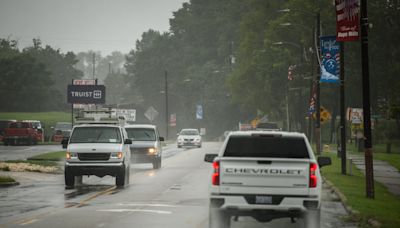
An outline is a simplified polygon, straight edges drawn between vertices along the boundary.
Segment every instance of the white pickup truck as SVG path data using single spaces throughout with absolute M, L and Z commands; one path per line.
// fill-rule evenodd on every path
M 213 169 L 210 193 L 209 227 L 229 227 L 232 217 L 236 219 L 240 216 L 250 216 L 261 222 L 268 222 L 274 219 L 288 217 L 293 223 L 299 218 L 305 223 L 305 227 L 320 227 L 320 214 L 322 183 L 319 168 L 332 163 L 329 157 L 320 157 L 316 160 L 305 134 L 276 131 L 239 131 L 230 133 L 226 139 L 218 155 L 214 154 L 205 154 L 205 161 L 213 163 Z

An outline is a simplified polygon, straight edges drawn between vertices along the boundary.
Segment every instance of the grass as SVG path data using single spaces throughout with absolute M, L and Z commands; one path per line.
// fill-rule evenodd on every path
M 336 157 L 336 153 L 323 153 L 324 156 L 330 156 L 332 160 L 332 165 L 324 167 L 322 170 L 322 174 L 338 188 L 346 196 L 347 200 L 346 204 L 361 213 L 357 215 L 353 215 L 353 219 L 357 220 L 360 223 L 361 227 L 369 227 L 367 221 L 372 218 L 382 223 L 382 227 L 395 228 L 399 227 L 400 221 L 399 213 L 400 209 L 400 198 L 391 194 L 382 184 L 375 182 L 375 199 L 370 199 L 366 198 L 365 187 L 365 177 L 353 164 L 353 175 L 351 176 L 341 174 L 341 166 L 340 159 Z
M 27 160 L 30 161 L 62 161 L 65 157 L 66 152 L 64 151 L 58 151 L 54 152 L 51 152 L 34 156 L 28 158 Z
M 71 122 L 71 113 L 63 112 L 0 112 L 0 119 L 14 119 L 19 121 L 20 120 L 37 120 L 42 121 L 45 125 L 45 134 L 49 136 L 52 132 L 51 127 L 55 126 L 56 122 Z
M 16 181 L 12 178 L 8 176 L 4 176 L 0 175 L 0 183 L 7 183 L 14 182 Z

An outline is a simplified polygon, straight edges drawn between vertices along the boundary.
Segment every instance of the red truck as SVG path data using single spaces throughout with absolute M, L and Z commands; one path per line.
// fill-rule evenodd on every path
M 4 129 L 4 133 L 3 138 L 4 145 L 17 145 L 22 142 L 23 142 L 28 145 L 35 144 L 40 140 L 40 136 L 37 130 L 33 127 L 32 123 L 28 122 L 11 122 L 13 123 L 9 123 L 8 128 Z

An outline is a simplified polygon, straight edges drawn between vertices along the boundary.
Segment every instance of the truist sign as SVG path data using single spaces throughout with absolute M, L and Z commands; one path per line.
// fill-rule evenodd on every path
M 359 5 L 359 0 L 335 0 L 336 11 L 337 31 L 337 41 L 343 41 L 341 42 L 350 41 L 355 41 L 359 39 L 359 22 L 360 24 L 359 15 L 360 10 Z
M 104 104 L 105 102 L 105 86 L 103 85 L 68 85 L 68 103 L 79 104 Z

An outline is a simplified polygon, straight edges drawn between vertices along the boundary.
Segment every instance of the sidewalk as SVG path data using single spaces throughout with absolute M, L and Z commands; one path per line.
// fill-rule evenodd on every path
M 373 160 L 374 178 L 374 180 L 381 183 L 386 186 L 391 193 L 397 196 L 400 196 L 400 175 L 399 170 L 398 170 L 385 161 L 375 160 Z M 364 156 L 360 155 L 348 155 L 348 159 L 352 159 L 352 163 L 365 174 L 365 160 Z

